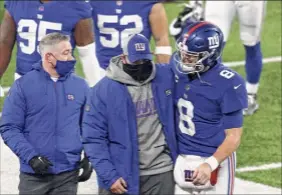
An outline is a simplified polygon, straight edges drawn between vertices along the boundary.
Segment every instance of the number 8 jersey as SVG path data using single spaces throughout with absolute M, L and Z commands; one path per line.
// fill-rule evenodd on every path
M 21 75 L 24 75 L 32 69 L 32 65 L 42 59 L 38 51 L 38 44 L 42 37 L 49 33 L 57 31 L 70 35 L 73 48 L 75 47 L 74 32 L 75 26 L 78 21 L 82 19 L 91 18 L 91 8 L 90 4 L 83 1 L 53 1 L 42 3 L 39 0 L 35 1 L 5 1 L 5 8 L 9 13 L 12 17 L 16 25 L 17 33 L 16 42 L 17 40 L 17 49 L 16 72 Z
M 98 60 L 100 65 L 104 69 L 108 67 L 111 58 L 118 55 L 122 54 L 122 48 L 123 42 L 129 35 L 138 33 L 143 34 L 149 41 L 151 37 L 151 30 L 149 20 L 149 16 L 153 5 L 159 1 L 150 1 L 91 1 L 91 5 L 93 9 L 93 19 L 95 27 L 94 32 L 95 32 L 96 54 Z
M 206 72 L 200 74 L 200 79 L 194 74 L 195 78 L 191 79 L 188 75 L 179 73 L 175 68 L 177 66 L 173 65 L 175 77 L 175 96 L 174 103 L 176 107 L 176 125 L 179 150 L 180 154 L 201 156 L 202 157 L 208 157 L 212 155 L 225 139 L 225 129 L 228 129 L 228 124 L 223 124 L 224 116 L 234 113 L 247 107 L 247 92 L 246 92 L 244 79 L 238 74 L 230 69 L 218 63 Z

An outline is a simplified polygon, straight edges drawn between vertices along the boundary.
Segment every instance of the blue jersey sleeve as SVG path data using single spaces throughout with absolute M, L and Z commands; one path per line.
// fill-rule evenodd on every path
M 84 19 L 91 18 L 92 16 L 92 8 L 89 2 L 83 1 L 77 1 L 75 4 L 76 10 L 80 19 Z
M 5 0 L 4 3 L 4 8 L 9 12 L 12 17 L 13 14 L 13 9 L 15 6 L 16 2 L 12 0 Z
M 224 115 L 223 120 L 224 129 L 238 128 L 242 127 L 243 123 L 243 114 L 242 110 L 240 110 L 230 113 Z
M 244 81 L 242 78 L 238 81 L 236 78 L 236 81 L 227 89 L 223 95 L 222 99 L 220 104 L 223 115 L 224 114 L 230 113 L 241 110 L 247 107 L 247 93 Z

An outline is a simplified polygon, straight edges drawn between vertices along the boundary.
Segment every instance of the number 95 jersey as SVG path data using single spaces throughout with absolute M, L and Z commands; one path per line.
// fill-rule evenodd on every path
M 123 53 L 122 49 L 123 43 L 129 35 L 139 33 L 144 35 L 149 41 L 151 37 L 151 30 L 149 20 L 149 16 L 153 5 L 159 1 L 150 0 L 152 1 L 91 1 L 91 5 L 93 9 L 92 15 L 95 27 L 94 32 L 95 32 L 96 54 L 98 60 L 101 67 L 105 69 L 108 67 L 111 58 L 115 56 L 120 55 Z
M 225 115 L 240 111 L 247 107 L 247 92 L 246 92 L 244 79 L 238 74 L 230 69 L 220 64 L 219 63 L 205 73 L 201 74 L 200 79 L 195 75 L 196 78 L 192 80 L 186 75 L 178 73 L 178 71 L 174 70 L 175 76 L 175 96 L 174 103 L 176 107 L 176 125 L 179 150 L 180 154 L 201 156 L 202 157 L 208 157 L 212 155 L 225 139 L 225 129 L 228 129 L 228 125 L 223 123 Z
M 17 53 L 16 72 L 21 75 L 25 74 L 31 70 L 33 64 L 37 62 L 41 59 L 40 55 L 38 51 L 38 46 L 39 42 L 46 34 L 58 31 L 68 35 L 70 35 L 71 41 L 73 48 L 75 47 L 74 32 L 75 26 L 78 21 L 82 19 L 91 18 L 91 8 L 90 4 L 83 1 L 53 1 L 42 3 L 39 0 L 35 1 L 13 1 L 7 0 L 5 3 L 5 7 L 6 9 L 12 17 L 16 25 L 17 35 L 16 39 L 17 43 Z

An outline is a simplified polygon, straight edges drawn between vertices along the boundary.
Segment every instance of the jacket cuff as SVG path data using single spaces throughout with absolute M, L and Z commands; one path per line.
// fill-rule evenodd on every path
M 40 155 L 34 151 L 33 151 L 27 156 L 28 157 L 24 159 L 26 164 L 29 164 L 29 161 L 34 157 Z

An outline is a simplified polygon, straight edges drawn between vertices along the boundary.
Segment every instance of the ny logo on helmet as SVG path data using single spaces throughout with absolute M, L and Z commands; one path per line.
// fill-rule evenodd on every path
M 218 35 L 216 35 L 212 37 L 208 37 L 209 45 L 209 49 L 212 49 L 220 47 L 219 46 L 219 39 Z

